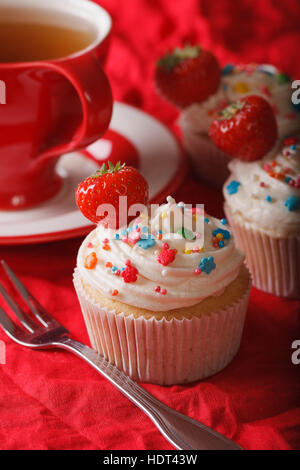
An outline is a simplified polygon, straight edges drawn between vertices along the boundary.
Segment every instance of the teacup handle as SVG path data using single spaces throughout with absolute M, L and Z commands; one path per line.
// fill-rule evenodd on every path
M 92 51 L 79 57 L 78 56 L 60 64 L 46 61 L 35 65 L 45 68 L 49 68 L 65 76 L 75 88 L 81 101 L 83 113 L 83 118 L 81 123 L 74 133 L 73 137 L 66 143 L 57 145 L 48 149 L 39 156 L 39 160 L 64 154 L 86 146 L 98 139 L 105 133 L 111 120 L 113 99 L 110 84 L 98 60 Z

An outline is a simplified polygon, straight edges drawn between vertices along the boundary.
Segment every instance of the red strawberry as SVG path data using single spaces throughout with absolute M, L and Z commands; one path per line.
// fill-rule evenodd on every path
M 195 103 L 199 103 L 205 100 L 212 94 L 216 92 L 219 86 L 221 74 L 220 67 L 216 58 L 211 52 L 203 49 L 199 46 L 188 46 L 182 49 L 176 48 L 173 52 L 166 55 L 158 61 L 155 73 L 155 83 L 159 93 L 176 106 L 183 108 Z
M 127 213 L 122 212 L 121 217 L 123 221 L 122 225 L 127 225 L 135 216 L 129 217 L 128 212 L 129 208 L 134 204 L 146 204 L 148 200 L 149 189 L 146 181 L 142 175 L 133 167 L 128 167 L 119 163 L 115 167 L 108 161 L 108 169 L 104 163 L 100 170 L 79 184 L 76 193 L 76 201 L 79 208 L 85 217 L 94 223 L 102 222 L 111 228 L 119 228 L 119 218 L 120 214 L 119 201 L 119 196 L 127 196 Z M 101 211 L 100 205 L 106 205 L 110 204 L 115 208 L 116 220 L 113 214 L 106 211 Z
M 253 161 L 261 158 L 271 150 L 278 136 L 277 122 L 273 111 L 270 105 L 264 98 L 254 95 L 243 97 L 240 101 L 231 104 L 218 113 L 218 115 L 213 121 L 211 125 L 209 135 L 214 144 L 230 157 L 236 157 L 246 161 Z
M 175 258 L 177 251 L 176 249 L 169 249 L 169 245 L 166 243 L 165 243 L 162 250 L 159 254 L 157 258 L 157 261 L 164 266 L 166 266 L 173 262 Z

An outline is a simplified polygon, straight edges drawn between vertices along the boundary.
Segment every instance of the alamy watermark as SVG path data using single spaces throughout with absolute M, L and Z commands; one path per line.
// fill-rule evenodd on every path
M 0 340 L 0 365 L 2 365 L 6 364 L 6 346 L 4 342 L 5 341 Z
M 97 209 L 96 213 L 101 224 L 106 228 L 116 230 L 120 227 L 121 235 L 129 234 L 129 239 L 135 235 L 135 231 L 138 231 L 138 238 L 145 239 L 161 234 L 160 239 L 165 240 L 173 240 L 185 238 L 186 244 L 185 249 L 202 248 L 204 243 L 204 227 L 205 213 L 203 204 L 197 204 L 194 208 L 191 204 L 175 203 L 175 201 L 165 206 L 160 206 L 157 204 L 146 205 L 140 204 L 127 205 L 127 196 L 119 196 L 119 203 L 118 208 L 111 204 L 100 204 Z M 107 232 L 107 238 L 115 239 L 115 232 Z M 128 224 L 128 220 L 132 220 L 127 230 L 123 230 Z M 125 240 L 120 235 L 117 240 Z
M 5 105 L 6 103 L 6 83 L 2 80 L 0 80 L 0 105 Z
M 292 355 L 291 359 L 293 364 L 296 365 L 300 365 L 300 340 L 295 340 L 292 344 L 292 349 L 296 349 L 295 350 Z
M 292 94 L 292 103 L 295 105 L 299 105 L 300 103 L 300 80 L 296 80 L 292 82 L 292 89 L 295 90 Z

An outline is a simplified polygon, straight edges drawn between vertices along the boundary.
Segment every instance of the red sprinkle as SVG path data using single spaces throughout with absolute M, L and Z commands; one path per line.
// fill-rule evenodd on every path
M 170 250 L 169 248 L 165 248 L 165 246 L 169 247 L 168 243 L 163 245 L 163 249 L 160 253 L 157 258 L 157 261 L 164 266 L 166 266 L 174 261 L 177 251 L 178 250 Z
M 202 271 L 201 270 L 200 268 L 197 268 L 194 270 L 195 274 L 200 275 Z
M 114 296 L 118 295 L 119 291 L 117 290 L 113 290 L 112 292 L 112 296 Z
M 297 144 L 298 140 L 298 138 L 296 137 L 289 137 L 284 140 L 284 144 L 285 146 L 289 146 Z
M 125 283 L 127 283 L 136 282 L 137 280 L 138 270 L 134 267 L 130 265 L 127 265 L 127 267 L 125 269 L 121 274 Z
M 167 294 L 167 290 L 165 289 L 161 289 L 161 293 L 162 295 L 166 295 Z
M 155 292 L 158 292 L 159 293 L 161 289 L 160 286 L 156 286 L 155 288 Z

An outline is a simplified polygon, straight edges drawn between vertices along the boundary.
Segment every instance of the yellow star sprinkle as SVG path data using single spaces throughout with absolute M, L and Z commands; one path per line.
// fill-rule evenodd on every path
M 245 83 L 243 82 L 239 82 L 237 83 L 236 83 L 235 87 L 235 91 L 239 93 L 245 94 L 249 92 L 250 90 L 249 86 Z

